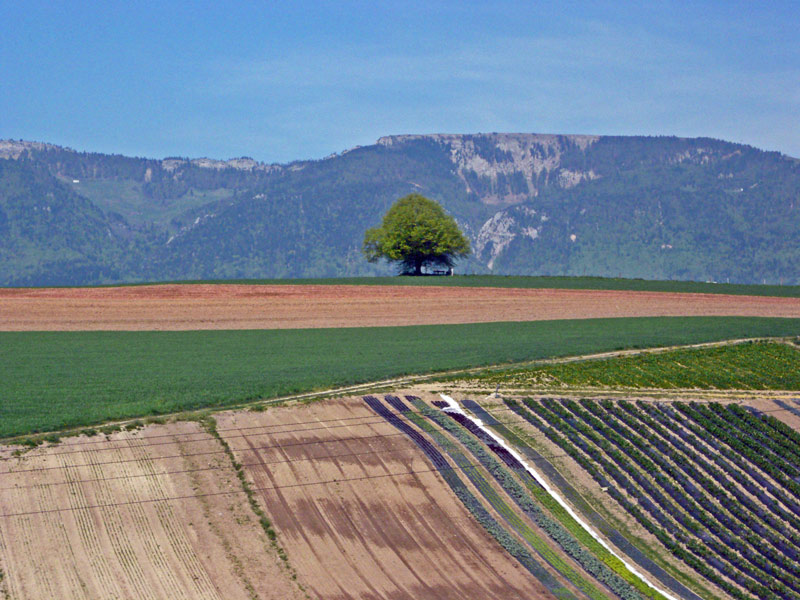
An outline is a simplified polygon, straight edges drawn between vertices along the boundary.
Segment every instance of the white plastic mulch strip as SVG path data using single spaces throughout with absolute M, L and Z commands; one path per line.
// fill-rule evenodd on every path
M 582 528 L 615 557 L 621 561 L 629 571 L 638 577 L 647 585 L 670 600 L 680 600 L 680 599 L 651 582 L 648 578 L 622 556 L 615 552 L 590 525 L 583 520 L 561 496 L 547 482 L 535 469 L 531 467 L 521 455 L 513 448 L 508 445 L 505 440 L 483 425 L 482 420 L 467 414 L 454 399 L 444 394 L 439 394 L 449 407 L 442 409 L 446 412 L 452 412 L 462 415 L 470 420 L 483 431 L 514 456 L 540 485 L 569 513 Z

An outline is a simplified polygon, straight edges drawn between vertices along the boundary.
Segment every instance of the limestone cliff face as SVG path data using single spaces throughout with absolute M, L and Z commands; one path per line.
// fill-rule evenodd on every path
M 491 270 L 497 258 L 518 238 L 535 240 L 540 236 L 549 217 L 525 204 L 537 196 L 544 187 L 567 189 L 572 188 L 585 181 L 597 179 L 601 176 L 590 168 L 584 170 L 576 167 L 589 148 L 599 140 L 599 136 L 508 133 L 465 135 L 446 134 L 389 136 L 378 139 L 378 145 L 390 147 L 421 141 L 431 141 L 441 145 L 445 150 L 454 167 L 454 171 L 464 184 L 468 194 L 475 194 L 484 204 L 497 207 L 497 212 L 468 234 L 472 241 L 475 257 Z
M 477 194 L 484 203 L 504 205 L 517 204 L 537 195 L 541 186 L 548 185 L 564 188 L 574 187 L 583 181 L 597 178 L 598 174 L 591 170 L 586 171 L 564 168 L 561 157 L 567 152 L 578 150 L 582 152 L 598 140 L 599 136 L 579 135 L 492 133 L 471 135 L 444 134 L 387 136 L 377 140 L 379 145 L 388 146 L 421 140 L 435 141 L 445 147 L 458 175 L 464 182 L 468 192 Z
M 474 247 L 475 256 L 486 265 L 489 269 L 493 269 L 496 258 L 517 238 L 524 237 L 535 240 L 539 237 L 545 224 L 549 219 L 547 215 L 525 206 L 515 206 L 497 212 L 483 224 L 475 238 Z

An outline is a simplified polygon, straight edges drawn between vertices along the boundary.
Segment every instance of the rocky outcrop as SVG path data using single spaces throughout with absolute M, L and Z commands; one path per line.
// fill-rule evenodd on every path
M 283 166 L 276 164 L 270 164 L 259 162 L 249 157 L 243 157 L 221 160 L 206 158 L 198 158 L 194 159 L 170 157 L 160 161 L 162 167 L 165 171 L 173 172 L 188 165 L 202 168 L 219 170 L 232 168 L 243 171 L 260 171 L 269 172 L 282 170 Z M 0 159 L 17 159 L 27 152 L 61 151 L 78 154 L 74 149 L 46 143 L 20 140 L 0 140 Z
M 245 171 L 263 171 L 267 172 L 278 171 L 283 168 L 279 165 L 262 163 L 248 157 L 241 157 L 225 160 L 221 160 L 205 158 L 192 159 L 168 158 L 161 161 L 162 168 L 167 171 L 172 172 L 187 165 L 203 168 L 220 170 L 230 168 Z
M 365 230 L 378 224 L 385 211 L 397 197 L 416 191 L 441 202 L 471 241 L 474 252 L 465 270 L 478 273 L 591 275 L 752 282 L 799 282 L 800 249 L 800 161 L 739 144 L 706 138 L 516 134 L 414 135 L 381 138 L 378 143 L 318 159 L 271 166 L 246 157 L 224 160 L 172 156 L 162 160 L 83 152 L 37 142 L 0 140 L 0 285 L 104 283 L 142 279 L 177 279 L 225 277 L 314 277 L 388 273 L 384 266 L 367 264 L 358 250 Z
M 548 217 L 531 208 L 524 206 L 518 206 L 498 212 L 485 222 L 479 231 L 474 243 L 474 251 L 477 258 L 486 264 L 489 269 L 493 268 L 495 260 L 505 249 L 508 245 L 518 237 L 526 237 L 534 240 L 538 238 L 544 225 L 548 221 Z
M 64 149 L 64 148 L 51 144 L 30 141 L 16 140 L 0 140 L 0 159 L 18 159 L 24 153 L 31 151 L 40 151 L 54 149 Z
M 444 134 L 387 136 L 377 140 L 379 145 L 390 146 L 422 140 L 434 141 L 446 147 L 450 158 L 468 191 L 477 193 L 486 204 L 517 204 L 537 195 L 541 186 L 547 184 L 565 188 L 573 187 L 586 180 L 596 179 L 598 175 L 593 170 L 585 171 L 563 168 L 562 157 L 565 152 L 575 149 L 584 151 L 598 140 L 599 136 L 577 135 L 492 133 L 471 135 Z M 520 176 L 525 183 L 524 189 L 520 189 Z

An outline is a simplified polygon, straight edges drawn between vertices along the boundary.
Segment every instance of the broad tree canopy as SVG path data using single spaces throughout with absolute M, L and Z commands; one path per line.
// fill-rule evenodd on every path
M 443 266 L 452 267 L 456 259 L 470 254 L 470 245 L 468 239 L 462 234 L 453 218 L 445 213 L 442 207 L 436 202 L 418 194 L 411 194 L 396 201 L 385 215 L 380 226 L 366 231 L 362 250 L 370 262 L 376 262 L 383 258 L 390 262 L 398 263 L 403 274 L 421 275 L 423 266 Z

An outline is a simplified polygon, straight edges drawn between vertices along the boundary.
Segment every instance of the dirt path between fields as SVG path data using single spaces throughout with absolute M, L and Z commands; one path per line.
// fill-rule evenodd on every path
M 59 330 L 164 330 L 305 328 L 383 326 L 646 316 L 759 316 L 800 318 L 800 298 L 628 291 L 588 290 L 387 286 L 305 285 L 169 284 L 148 286 L 99 288 L 34 288 L 0 289 L 0 331 Z

